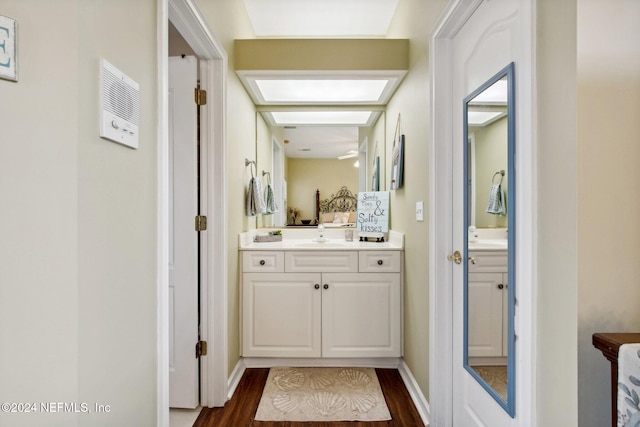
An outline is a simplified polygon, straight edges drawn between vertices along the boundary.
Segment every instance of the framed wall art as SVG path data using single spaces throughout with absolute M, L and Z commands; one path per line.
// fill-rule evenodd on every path
M 394 142 L 391 161 L 391 176 L 390 189 L 395 190 L 400 188 L 403 186 L 404 164 L 404 154 L 405 136 L 402 132 L 400 115 L 399 113 L 396 129 L 394 136 Z
M 15 20 L 6 16 L 0 15 L 0 78 L 5 80 L 16 81 L 18 80 L 17 45 L 17 24 Z

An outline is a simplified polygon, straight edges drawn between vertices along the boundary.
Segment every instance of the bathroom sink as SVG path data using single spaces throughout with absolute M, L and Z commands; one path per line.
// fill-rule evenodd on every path
M 508 244 L 506 239 L 481 239 L 474 242 L 469 242 L 469 249 L 497 249 L 495 250 L 503 249 L 508 249 Z
M 301 248 L 313 248 L 317 249 L 330 248 L 344 248 L 349 247 L 349 244 L 345 242 L 333 242 L 327 241 L 321 242 L 315 241 L 311 242 L 303 242 L 293 245 L 294 247 Z

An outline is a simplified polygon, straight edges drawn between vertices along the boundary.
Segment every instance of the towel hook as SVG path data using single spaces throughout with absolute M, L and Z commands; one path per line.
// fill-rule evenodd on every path
M 493 175 L 492 180 L 492 184 L 495 184 L 494 180 L 497 175 L 500 175 L 500 180 L 499 185 L 501 185 L 504 177 L 505 175 L 505 170 L 500 170 Z
M 270 172 L 266 171 L 263 170 L 262 173 L 263 178 L 266 174 L 267 178 L 267 183 L 270 184 L 271 184 L 271 179 Z
M 253 165 L 251 167 L 251 171 L 252 179 L 254 176 L 254 167 L 256 166 L 256 162 L 255 161 L 251 161 L 246 158 L 245 159 L 245 166 Z M 257 175 L 257 168 L 256 171 L 255 175 Z

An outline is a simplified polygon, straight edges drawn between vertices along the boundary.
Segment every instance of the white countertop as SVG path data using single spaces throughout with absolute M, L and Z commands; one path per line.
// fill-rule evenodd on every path
M 380 242 L 376 242 L 372 241 L 364 242 L 359 241 L 358 237 L 354 235 L 354 241 L 346 241 L 343 235 L 332 233 L 325 233 L 328 237 L 323 241 L 318 241 L 317 234 L 310 238 L 309 233 L 293 233 L 289 232 L 284 235 L 282 241 L 278 242 L 253 242 L 256 230 L 239 234 L 239 250 L 283 250 L 287 251 L 294 250 L 298 251 L 329 250 L 333 251 L 348 250 L 403 250 L 404 246 L 404 234 L 396 232 L 390 231 L 388 235 L 388 241 Z
M 479 239 L 475 241 L 469 241 L 469 251 L 506 251 L 508 247 L 508 243 L 507 239 Z

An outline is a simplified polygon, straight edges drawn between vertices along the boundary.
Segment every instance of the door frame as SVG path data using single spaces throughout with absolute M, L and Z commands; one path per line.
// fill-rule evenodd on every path
M 226 205 L 215 201 L 226 200 L 226 89 L 228 58 L 223 46 L 213 35 L 200 11 L 192 0 L 157 0 L 158 9 L 157 22 L 158 105 L 157 214 L 157 257 L 157 426 L 169 426 L 169 377 L 168 366 L 169 354 L 168 242 L 168 68 L 168 22 L 171 21 L 195 52 L 200 61 L 200 74 L 201 88 L 208 91 L 207 105 L 201 108 L 201 215 L 208 216 L 208 231 L 201 232 L 201 328 L 200 335 L 202 340 L 208 341 L 208 354 L 200 359 L 201 375 L 201 406 L 223 406 L 227 399 L 228 386 L 227 287 L 228 278 L 227 259 Z
M 430 422 L 438 426 L 452 426 L 454 389 L 453 378 L 453 264 L 445 258 L 453 252 L 452 187 L 453 159 L 453 115 L 457 111 L 462 112 L 462 99 L 457 102 L 453 99 L 453 39 L 484 0 L 451 0 L 433 30 L 430 39 L 430 110 L 432 129 L 429 144 L 432 155 L 429 160 L 430 178 L 429 229 L 429 263 L 430 322 L 429 331 L 429 370 Z M 517 338 L 516 401 L 516 417 L 520 426 L 536 425 L 536 399 L 535 366 L 537 307 L 536 300 L 537 230 L 534 213 L 537 209 L 537 170 L 535 126 L 536 99 L 534 82 L 535 58 L 535 16 L 536 0 L 518 0 L 523 19 L 516 73 L 517 88 L 516 139 L 518 146 L 516 204 L 521 207 L 517 212 L 517 284 L 518 315 L 515 321 Z

